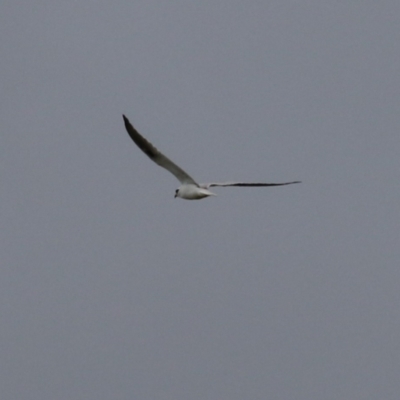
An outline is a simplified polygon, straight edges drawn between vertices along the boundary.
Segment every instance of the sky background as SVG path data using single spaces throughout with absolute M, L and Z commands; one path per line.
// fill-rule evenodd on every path
M 34 400 L 179 399 L 236 400 L 399 399 L 400 387 L 400 200 L 400 1 L 248 0 L 163 1 L 159 0 L 74 1 L 12 0 L 0 5 L 1 96 L 0 199 L 0 383 L 2 399 Z M 153 163 L 132 143 L 125 130 L 121 114 L 125 113 L 138 130 L 199 182 L 235 180 L 276 181 L 302 180 L 303 184 L 276 188 L 216 188 L 217 197 L 194 202 L 173 198 L 179 181 Z

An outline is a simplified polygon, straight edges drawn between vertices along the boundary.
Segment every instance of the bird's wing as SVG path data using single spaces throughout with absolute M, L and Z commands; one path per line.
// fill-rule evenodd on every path
M 139 133 L 132 125 L 126 117 L 127 116 L 123 115 L 125 126 L 128 133 L 131 138 L 140 149 L 153 161 L 160 166 L 164 168 L 170 172 L 183 184 L 192 184 L 198 186 L 192 177 L 191 177 L 183 170 L 164 155 L 155 147 L 141 135 Z
M 301 181 L 291 181 L 293 182 L 275 183 L 256 183 L 236 182 L 215 183 L 213 183 L 203 184 L 199 186 L 202 187 L 206 188 L 219 186 L 224 187 L 234 186 L 243 187 L 257 187 L 276 186 L 280 186 L 292 184 L 301 183 Z

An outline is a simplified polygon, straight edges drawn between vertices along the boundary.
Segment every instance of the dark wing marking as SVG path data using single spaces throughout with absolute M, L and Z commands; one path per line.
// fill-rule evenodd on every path
M 254 183 L 236 182 L 216 183 L 212 183 L 206 184 L 207 188 L 209 187 L 213 187 L 217 186 L 224 187 L 234 186 L 241 187 L 257 187 L 278 186 L 288 185 L 292 184 L 301 183 L 301 181 L 291 181 L 293 182 L 273 183 Z
M 199 185 L 188 174 L 164 155 L 138 132 L 129 121 L 127 117 L 123 115 L 126 130 L 131 138 L 140 149 L 153 161 L 160 166 L 164 168 L 170 172 L 183 184 L 190 184 Z

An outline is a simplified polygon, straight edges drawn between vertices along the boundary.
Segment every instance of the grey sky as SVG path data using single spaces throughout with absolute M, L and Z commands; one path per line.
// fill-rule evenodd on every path
M 400 156 L 399 72 L 400 64 L 400 3 L 396 1 L 209 1 L 72 1 L 4 1 L 0 8 L 1 60 L 1 155 L 0 386 L 3 399 L 33 400 L 180 399 L 240 400 L 249 399 L 319 400 L 324 399 L 399 399 L 400 265 Z M 126 114 L 140 132 L 199 181 L 252 180 L 278 181 L 303 180 L 301 185 L 267 189 L 216 188 L 218 196 L 195 203 L 173 198 L 177 179 L 151 162 L 130 140 L 123 126 L 122 113 Z

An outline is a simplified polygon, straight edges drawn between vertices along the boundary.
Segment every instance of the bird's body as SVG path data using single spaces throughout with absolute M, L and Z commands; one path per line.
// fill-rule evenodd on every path
M 175 191 L 175 197 L 179 197 L 183 199 L 192 200 L 200 199 L 216 195 L 207 189 L 210 187 L 220 186 L 225 187 L 229 186 L 250 187 L 282 186 L 291 184 L 300 183 L 300 181 L 287 182 L 281 183 L 259 183 L 237 182 L 213 183 L 199 184 L 188 174 L 163 154 L 140 134 L 132 125 L 127 118 L 123 115 L 125 126 L 128 133 L 131 138 L 140 149 L 153 161 L 170 172 L 181 182 L 181 186 Z
M 178 197 L 189 200 L 196 200 L 211 196 L 216 196 L 216 194 L 212 193 L 212 192 L 205 188 L 200 187 L 193 184 L 182 184 L 175 192 L 175 197 Z

